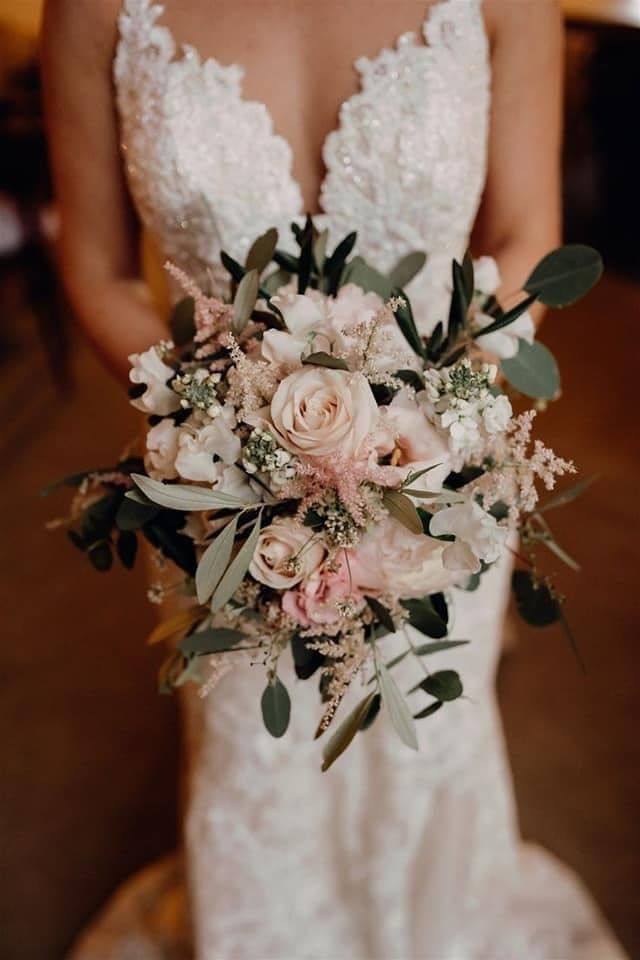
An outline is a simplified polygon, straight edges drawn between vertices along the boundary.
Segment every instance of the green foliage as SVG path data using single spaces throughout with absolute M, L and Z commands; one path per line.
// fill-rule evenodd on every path
M 223 530 L 209 545 L 203 554 L 197 567 L 195 580 L 198 602 L 204 604 L 211 596 L 218 586 L 229 564 L 237 530 L 238 516 L 236 515 Z
M 426 636 L 438 639 L 446 637 L 448 629 L 447 624 L 448 618 L 446 614 L 446 603 L 441 595 L 433 595 L 418 599 L 410 599 L 402 600 L 401 605 L 409 612 L 409 621 L 413 627 Z M 439 596 L 443 601 L 435 599 Z M 442 605 L 444 602 L 444 610 Z
M 537 264 L 524 285 L 526 293 L 535 294 L 542 304 L 553 307 L 563 307 L 573 303 L 585 295 L 600 279 L 603 269 L 602 259 L 597 251 L 590 247 L 578 244 L 570 244 L 562 247 L 548 254 Z
M 283 737 L 288 727 L 290 718 L 291 702 L 287 689 L 278 677 L 274 676 L 265 689 L 261 699 L 261 707 L 264 724 L 269 733 L 276 738 Z
M 390 490 L 385 490 L 382 500 L 384 506 L 393 517 L 410 531 L 415 534 L 423 534 L 423 529 L 422 523 L 414 505 L 408 496 L 398 491 Z
M 375 598 L 366 596 L 368 597 L 365 598 L 370 608 L 386 631 L 392 633 L 396 633 L 396 628 L 390 612 L 380 601 Z
M 177 646 L 186 655 L 207 655 L 229 651 L 238 645 L 244 638 L 244 634 L 239 630 L 221 627 L 212 627 L 201 630 L 197 630 L 184 637 Z
M 560 379 L 558 367 L 554 357 L 542 343 L 535 341 L 531 345 L 520 338 L 518 353 L 512 358 L 501 360 L 501 369 L 508 382 L 520 392 L 530 397 L 540 399 L 552 399 L 558 394 L 560 387 Z
M 325 367 L 327 368 L 348 371 L 349 368 L 347 362 L 343 359 L 332 355 L 323 351 L 319 351 L 310 354 L 302 359 L 302 365 L 312 365 Z
M 424 267 L 427 258 L 425 253 L 421 251 L 415 251 L 408 254 L 399 261 L 390 272 L 388 278 L 390 282 L 394 287 L 403 289 Z
M 457 672 L 453 670 L 442 670 L 434 673 L 426 677 L 420 684 L 420 688 L 440 702 L 448 702 L 459 698 L 463 693 L 463 685 Z
M 413 718 L 407 705 L 391 674 L 383 664 L 379 664 L 377 670 L 380 687 L 380 692 L 385 706 L 388 711 L 393 726 L 403 743 L 412 749 L 418 750 L 418 742 Z
M 253 557 L 260 532 L 262 509 L 259 514 L 248 537 L 218 583 L 211 600 L 211 607 L 213 611 L 220 610 L 234 594 L 242 582 L 247 572 L 250 563 Z
M 379 696 L 378 692 L 372 692 L 363 698 L 339 726 L 328 741 L 323 752 L 322 772 L 328 770 L 331 766 L 348 747 L 357 733 L 366 725 L 377 697 L 379 710 Z
M 245 263 L 245 270 L 250 271 L 255 270 L 260 275 L 272 260 L 276 249 L 278 238 L 278 232 L 275 228 L 271 228 L 256 239 L 249 250 Z
M 561 611 L 559 602 L 545 583 L 537 580 L 529 570 L 515 570 L 512 576 L 512 587 L 515 597 L 517 609 L 524 621 L 533 626 L 543 627 L 556 622 L 560 619 Z

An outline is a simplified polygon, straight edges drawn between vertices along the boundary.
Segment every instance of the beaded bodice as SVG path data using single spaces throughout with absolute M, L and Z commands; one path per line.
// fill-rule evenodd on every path
M 408 251 L 425 250 L 428 264 L 408 289 L 420 324 L 426 333 L 445 310 L 451 258 L 463 254 L 478 206 L 485 177 L 489 96 L 488 46 L 480 0 L 441 0 L 428 8 L 421 36 L 410 32 L 372 59 L 362 57 L 354 64 L 360 79 L 359 90 L 341 105 L 338 127 L 327 135 L 323 151 L 326 174 L 320 192 L 318 221 L 336 239 L 355 229 L 358 233 L 357 251 L 380 270 L 387 270 Z M 301 190 L 293 175 L 290 144 L 275 132 L 267 106 L 242 98 L 243 69 L 236 64 L 224 65 L 213 58 L 203 60 L 192 46 L 178 48 L 169 29 L 159 22 L 164 8 L 148 0 L 124 0 L 119 22 L 120 34 L 114 70 L 126 170 L 131 192 L 141 218 L 164 255 L 198 276 L 215 271 L 221 248 L 242 260 L 252 240 L 269 225 L 280 227 L 282 246 L 288 245 L 290 221 L 303 214 Z

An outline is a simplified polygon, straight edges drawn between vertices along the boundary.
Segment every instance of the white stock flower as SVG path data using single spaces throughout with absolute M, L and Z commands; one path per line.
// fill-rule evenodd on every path
M 174 479 L 177 475 L 175 464 L 178 448 L 178 443 L 181 431 L 175 425 L 171 419 L 164 419 L 148 431 L 146 438 L 147 453 L 145 463 L 150 476 L 157 480 Z
M 179 409 L 180 403 L 179 399 L 175 392 L 166 385 L 167 381 L 174 376 L 175 371 L 163 362 L 155 346 L 142 353 L 129 355 L 128 360 L 132 367 L 129 373 L 129 379 L 134 384 L 146 384 L 146 390 L 141 396 L 131 400 L 132 406 L 148 414 L 153 414 L 165 416 Z
M 389 405 L 380 409 L 381 419 L 381 437 L 388 436 L 387 445 L 380 452 L 394 454 L 394 464 L 406 468 L 406 473 L 433 467 L 412 485 L 424 490 L 439 491 L 446 477 L 451 470 L 451 457 L 448 445 L 441 433 L 427 418 L 415 399 L 405 388 L 398 392 Z
M 487 297 L 491 296 L 495 294 L 500 285 L 501 280 L 498 267 L 496 261 L 491 257 L 487 256 L 483 256 L 474 261 L 473 265 L 474 269 L 474 284 L 475 290 Z
M 512 407 L 508 397 L 503 394 L 496 395 L 498 396 L 489 395 L 481 409 L 485 430 L 491 435 L 505 431 L 512 416 Z
M 444 508 L 436 513 L 430 521 L 429 532 L 435 537 L 450 535 L 456 537 L 455 541 L 444 545 L 443 561 L 446 569 L 474 573 L 480 570 L 482 561 L 490 563 L 498 559 L 502 552 L 509 532 L 506 528 L 499 526 L 495 518 L 484 510 L 475 500 L 469 498 L 464 503 Z
M 508 326 L 487 334 L 480 334 L 476 336 L 476 341 L 482 349 L 502 359 L 509 359 L 515 356 L 519 348 L 519 339 L 525 340 L 529 344 L 533 343 L 535 332 L 533 320 L 530 313 L 526 311 Z M 474 323 L 477 328 L 483 329 L 493 323 L 495 318 L 482 313 L 477 313 L 474 319 Z
M 312 532 L 291 517 L 276 519 L 261 531 L 249 569 L 252 576 L 261 583 L 278 590 L 288 590 L 317 571 L 326 558 L 326 550 L 323 544 L 317 540 Z
M 325 456 L 338 455 L 342 457 L 357 456 L 365 440 L 372 432 L 378 421 L 378 408 L 367 380 L 362 374 L 316 366 L 308 366 L 286 377 L 280 384 L 271 402 L 270 413 L 273 432 L 279 444 L 295 454 L 311 456 Z

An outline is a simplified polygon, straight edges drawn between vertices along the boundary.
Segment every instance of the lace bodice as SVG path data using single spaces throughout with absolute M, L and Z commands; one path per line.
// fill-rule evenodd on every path
M 408 289 L 420 324 L 426 333 L 446 309 L 451 258 L 463 254 L 477 210 L 485 176 L 489 94 L 488 44 L 479 0 L 442 0 L 428 8 L 421 36 L 410 32 L 372 59 L 361 58 L 355 62 L 361 89 L 341 105 L 338 127 L 327 135 L 323 151 L 326 173 L 320 192 L 321 223 L 336 240 L 354 228 L 358 233 L 357 251 L 383 272 L 412 249 L 426 251 L 428 263 Z M 270 226 L 279 226 L 284 247 L 289 242 L 289 222 L 303 215 L 301 189 L 293 177 L 290 145 L 276 133 L 266 105 L 242 98 L 243 68 L 210 58 L 203 61 L 192 46 L 177 47 L 170 30 L 160 22 L 164 8 L 147 0 L 125 0 L 120 18 L 120 37 L 114 69 L 126 170 L 131 191 L 141 217 L 164 255 L 198 276 L 216 265 L 222 248 L 242 261 L 254 236 Z

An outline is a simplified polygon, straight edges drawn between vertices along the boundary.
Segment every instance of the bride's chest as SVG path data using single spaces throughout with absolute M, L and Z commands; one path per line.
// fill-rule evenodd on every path
M 177 50 L 172 31 L 158 21 L 161 9 L 147 0 L 124 0 L 115 70 L 124 158 L 131 189 L 142 215 L 170 256 L 189 246 L 190 256 L 210 261 L 223 245 L 239 256 L 260 228 L 285 222 L 318 205 L 336 229 L 366 226 L 374 250 L 387 237 L 395 249 L 409 243 L 425 247 L 426 210 L 433 230 L 444 227 L 447 218 L 467 230 L 484 174 L 488 111 L 489 69 L 480 0 L 446 0 L 430 8 L 423 34 L 404 34 L 395 47 L 382 49 L 375 57 L 356 59 L 358 89 L 338 106 L 336 91 L 347 77 L 327 75 L 326 84 L 291 83 L 291 76 L 300 77 L 299 50 L 289 53 L 295 60 L 287 69 L 274 53 L 272 75 L 260 81 L 261 58 L 256 71 L 244 85 L 242 68 L 202 58 L 193 46 Z M 339 56 L 335 71 L 349 72 Z M 263 101 L 278 104 L 272 115 Z M 326 70 L 330 73 L 333 54 L 327 54 Z M 322 63 L 315 62 L 313 69 L 322 73 Z M 254 100 L 256 83 L 263 94 Z

